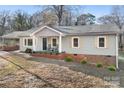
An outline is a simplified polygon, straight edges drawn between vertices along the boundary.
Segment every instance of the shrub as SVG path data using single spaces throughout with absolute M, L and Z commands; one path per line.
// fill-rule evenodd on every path
M 57 51 L 51 51 L 51 54 L 54 54 L 58 55 L 60 53 Z
M 32 49 L 28 48 L 25 50 L 25 53 L 32 53 L 33 52 Z
M 97 67 L 99 68 L 103 66 L 101 63 L 96 64 Z
M 108 70 L 112 71 L 116 71 L 116 67 L 114 66 L 108 66 Z
M 69 56 L 67 58 L 66 56 L 64 60 L 67 62 L 72 62 L 73 60 L 73 58 Z
M 85 60 L 81 60 L 80 63 L 82 64 L 86 64 L 88 62 Z

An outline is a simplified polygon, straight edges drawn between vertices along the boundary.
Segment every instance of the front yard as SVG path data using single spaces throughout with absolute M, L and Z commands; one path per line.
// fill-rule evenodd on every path
M 58 87 L 56 88 L 60 87 L 64 88 L 71 87 L 107 87 L 119 87 L 106 81 L 97 77 L 89 75 L 83 73 L 70 70 L 69 68 L 64 66 L 60 66 L 56 64 L 52 64 L 43 62 L 38 62 L 29 60 L 24 58 L 17 55 L 9 54 L 5 55 L 1 55 L 0 60 L 0 87 Z

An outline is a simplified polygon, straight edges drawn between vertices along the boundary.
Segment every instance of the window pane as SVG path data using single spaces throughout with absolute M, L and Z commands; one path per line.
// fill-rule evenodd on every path
M 104 38 L 99 38 L 99 42 L 104 42 Z
M 28 39 L 28 46 L 32 46 L 32 39 Z
M 57 46 L 57 40 L 55 39 L 53 39 L 53 46 Z
M 26 45 L 26 38 L 24 41 L 25 47 Z
M 99 43 L 99 47 L 104 47 L 104 43 Z
M 74 47 L 78 47 L 78 38 L 74 38 L 73 41 L 73 45 Z
M 105 41 L 104 38 L 99 38 L 99 47 L 104 47 L 105 45 L 104 46 Z

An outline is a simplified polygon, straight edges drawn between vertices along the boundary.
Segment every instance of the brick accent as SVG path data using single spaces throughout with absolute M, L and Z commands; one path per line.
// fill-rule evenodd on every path
M 111 56 L 97 55 L 92 55 L 78 54 L 64 54 L 66 53 L 60 54 L 55 55 L 57 54 L 43 54 L 35 53 L 31 55 L 33 56 L 40 57 L 44 57 L 48 58 L 57 59 L 63 60 L 65 57 L 69 56 L 73 58 L 75 60 L 73 61 L 80 62 L 82 60 L 87 60 L 89 62 L 94 64 L 95 63 L 100 63 L 104 65 L 109 65 L 116 64 L 116 57 L 115 56 Z

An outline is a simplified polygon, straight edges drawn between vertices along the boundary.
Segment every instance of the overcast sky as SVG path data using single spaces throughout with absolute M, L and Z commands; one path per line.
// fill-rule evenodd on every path
M 87 5 L 89 6 L 85 5 L 87 6 L 81 6 L 85 9 L 82 11 L 81 9 L 80 14 L 81 12 L 84 13 L 89 13 L 93 14 L 97 17 L 104 16 L 102 15 L 109 14 L 110 13 L 112 6 L 100 5 Z M 17 10 L 22 10 L 28 13 L 28 14 L 32 14 L 38 11 L 42 10 L 43 9 L 39 6 L 33 5 L 11 5 L 7 6 L 3 5 L 0 5 L 0 11 L 7 10 L 11 10 L 9 11 L 13 12 Z

